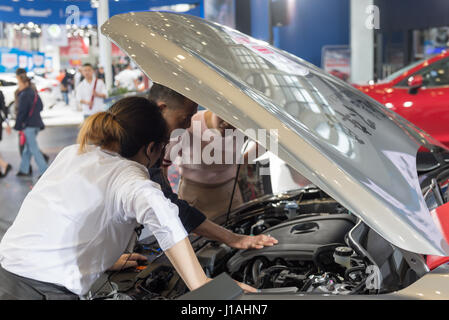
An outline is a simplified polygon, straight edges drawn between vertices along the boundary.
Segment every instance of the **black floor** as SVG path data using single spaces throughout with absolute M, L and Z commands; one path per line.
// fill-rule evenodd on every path
M 6 178 L 0 179 L 0 240 L 14 220 L 27 193 L 32 189 L 33 185 L 37 180 L 39 174 L 37 166 L 32 159 L 33 173 L 33 177 L 27 178 L 20 178 L 15 175 L 20 164 L 20 157 L 18 147 L 18 140 L 17 133 L 13 131 L 9 137 L 4 130 L 3 135 L 3 139 L 0 143 L 0 154 L 4 160 L 10 163 L 13 167 L 13 169 Z M 57 154 L 62 148 L 75 143 L 78 130 L 78 126 L 69 126 L 67 127 L 48 127 L 38 135 L 38 142 L 42 151 L 50 156 L 50 162 L 55 158 Z

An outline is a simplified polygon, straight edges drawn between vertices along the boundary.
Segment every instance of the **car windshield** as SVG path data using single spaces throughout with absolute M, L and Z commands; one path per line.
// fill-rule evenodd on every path
M 401 75 L 411 70 L 422 63 L 434 57 L 436 55 L 432 56 L 432 57 L 419 60 L 396 71 L 387 77 L 379 81 L 379 83 L 388 83 L 392 81 Z

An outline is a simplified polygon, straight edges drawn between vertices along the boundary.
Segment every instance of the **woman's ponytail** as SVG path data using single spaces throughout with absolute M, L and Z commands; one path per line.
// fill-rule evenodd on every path
M 86 152 L 86 145 L 91 144 L 116 152 L 120 152 L 120 147 L 125 135 L 125 131 L 124 129 L 115 118 L 113 114 L 109 112 L 99 112 L 87 118 L 83 124 L 78 135 L 77 142 L 79 145 L 79 152 L 81 153 Z

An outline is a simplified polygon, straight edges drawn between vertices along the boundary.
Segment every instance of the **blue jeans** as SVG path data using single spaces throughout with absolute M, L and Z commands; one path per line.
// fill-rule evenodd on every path
M 69 103 L 69 99 L 68 92 L 61 92 L 63 97 L 63 99 L 66 105 L 70 104 Z
M 28 175 L 29 171 L 31 159 L 31 156 L 33 156 L 38 167 L 41 175 L 45 172 L 48 167 L 46 162 L 42 154 L 39 149 L 36 138 L 41 128 L 33 127 L 28 127 L 23 130 L 26 138 L 26 141 L 23 152 L 20 166 L 19 171 Z

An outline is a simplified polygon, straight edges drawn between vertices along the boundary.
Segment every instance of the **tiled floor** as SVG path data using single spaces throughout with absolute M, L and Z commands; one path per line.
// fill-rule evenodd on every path
M 0 179 L 0 239 L 2 238 L 7 229 L 14 220 L 19 210 L 23 200 L 36 181 L 39 174 L 37 166 L 32 159 L 33 173 L 33 177 L 27 178 L 20 178 L 15 176 L 20 163 L 20 157 L 18 149 L 18 140 L 17 133 L 13 132 L 9 137 L 4 130 L 3 135 L 3 139 L 0 143 L 0 153 L 3 159 L 12 165 L 13 169 L 6 178 Z M 50 156 L 50 162 L 54 159 L 59 151 L 64 147 L 75 143 L 78 130 L 78 126 L 59 126 L 57 127 L 48 127 L 38 135 L 38 142 L 42 151 Z

